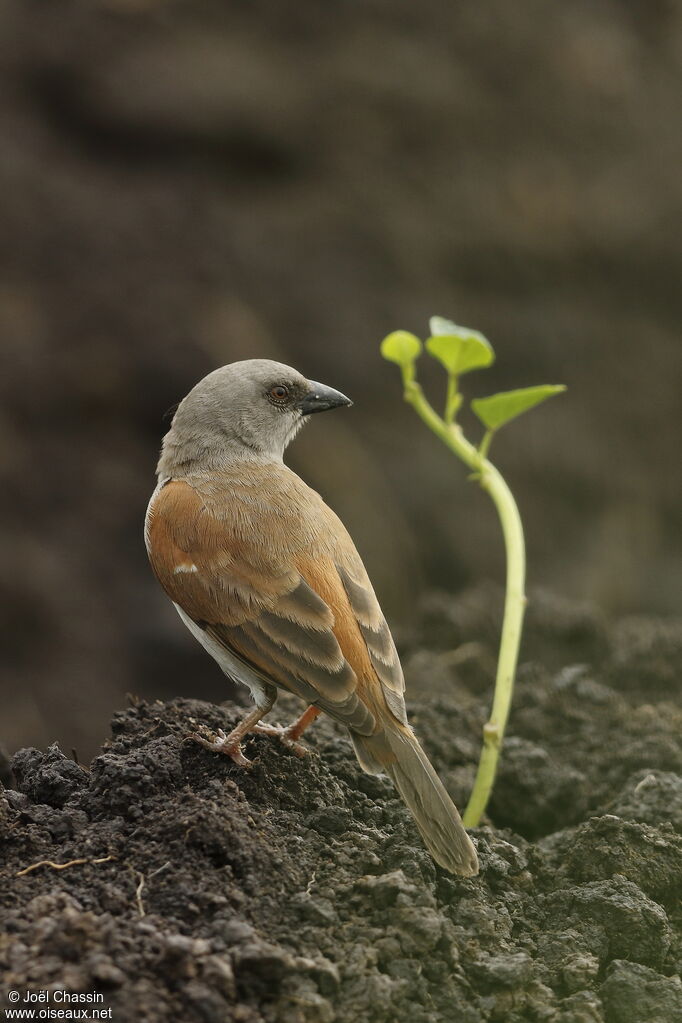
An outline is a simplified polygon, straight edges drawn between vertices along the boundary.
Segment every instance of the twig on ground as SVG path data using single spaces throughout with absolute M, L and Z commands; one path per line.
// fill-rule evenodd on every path
M 142 898 L 142 894 L 145 884 L 145 877 L 144 873 L 134 871 L 132 867 L 130 869 L 138 880 L 138 883 L 136 889 L 135 894 L 139 915 L 143 918 L 146 914 Z
M 15 876 L 23 876 L 43 866 L 47 866 L 55 870 L 62 870 L 72 866 L 86 864 L 98 864 L 110 861 L 116 859 L 116 856 L 112 854 L 105 857 L 95 858 L 79 858 L 60 864 L 50 860 L 42 860 L 28 866 L 17 872 Z
M 138 882 L 135 893 L 136 901 L 139 914 L 143 918 L 146 914 L 142 897 L 142 893 L 146 885 L 146 882 L 159 874 L 166 869 L 171 866 L 171 861 L 168 861 L 162 865 L 151 873 L 146 877 L 144 873 L 137 871 L 131 866 L 128 866 Z

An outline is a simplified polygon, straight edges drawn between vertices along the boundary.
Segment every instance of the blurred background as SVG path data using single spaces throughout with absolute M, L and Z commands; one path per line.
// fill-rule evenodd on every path
M 682 4 L 677 0 L 455 4 L 378 0 L 330 5 L 210 0 L 5 0 L 0 9 L 0 233 L 0 474 L 2 490 L 0 598 L 3 626 L 0 739 L 9 749 L 59 740 L 84 758 L 94 752 L 127 691 L 150 697 L 227 695 L 219 671 L 187 634 L 148 569 L 141 531 L 166 414 L 204 373 L 245 356 L 278 358 L 352 396 L 354 409 L 314 418 L 288 460 L 340 513 L 358 544 L 392 625 L 407 630 L 431 587 L 456 592 L 478 580 L 503 579 L 503 552 L 493 506 L 402 402 L 398 371 L 379 359 L 379 340 L 397 327 L 423 335 L 434 312 L 485 332 L 498 352 L 494 368 L 465 378 L 468 397 L 536 383 L 566 383 L 569 391 L 506 429 L 492 453 L 518 497 L 527 532 L 530 583 L 601 607 L 607 615 L 678 612 L 682 589 L 680 280 Z M 442 373 L 425 358 L 420 373 L 434 401 L 442 397 Z

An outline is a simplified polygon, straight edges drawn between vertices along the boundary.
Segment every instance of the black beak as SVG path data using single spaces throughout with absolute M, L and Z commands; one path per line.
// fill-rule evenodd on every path
M 332 409 L 341 406 L 349 406 L 353 404 L 351 400 L 340 392 L 320 383 L 309 381 L 311 390 L 298 402 L 297 406 L 303 416 Z

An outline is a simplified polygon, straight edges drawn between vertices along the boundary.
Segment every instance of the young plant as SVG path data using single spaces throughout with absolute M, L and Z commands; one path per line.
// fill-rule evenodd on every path
M 407 331 L 395 331 L 382 340 L 381 349 L 382 356 L 401 368 L 405 397 L 428 427 L 472 470 L 472 476 L 490 496 L 496 507 L 504 537 L 507 565 L 505 607 L 493 703 L 489 719 L 483 728 L 483 748 L 472 793 L 463 818 L 466 827 L 477 826 L 490 798 L 511 703 L 525 607 L 525 550 L 523 528 L 515 500 L 503 477 L 487 457 L 491 443 L 497 431 L 517 416 L 565 389 L 564 385 L 543 385 L 500 393 L 473 400 L 470 405 L 485 429 L 478 447 L 466 438 L 456 418 L 463 400 L 459 388 L 459 378 L 465 373 L 490 366 L 495 357 L 492 347 L 485 337 L 477 331 L 461 327 L 441 317 L 432 317 L 430 321 L 431 336 L 425 342 L 426 350 L 443 365 L 447 373 L 447 388 L 444 415 L 438 415 L 426 398 L 416 378 L 416 363 L 423 349 L 421 340 Z

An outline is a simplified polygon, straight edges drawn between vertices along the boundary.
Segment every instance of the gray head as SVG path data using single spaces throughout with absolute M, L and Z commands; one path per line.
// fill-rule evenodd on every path
M 159 476 L 164 478 L 201 465 L 205 467 L 218 466 L 227 458 L 237 456 L 281 460 L 286 447 L 304 423 L 309 414 L 351 404 L 350 400 L 338 391 L 308 379 L 291 367 L 264 358 L 236 362 L 215 370 L 199 382 L 178 406 L 169 432 L 164 439 L 158 470 Z

